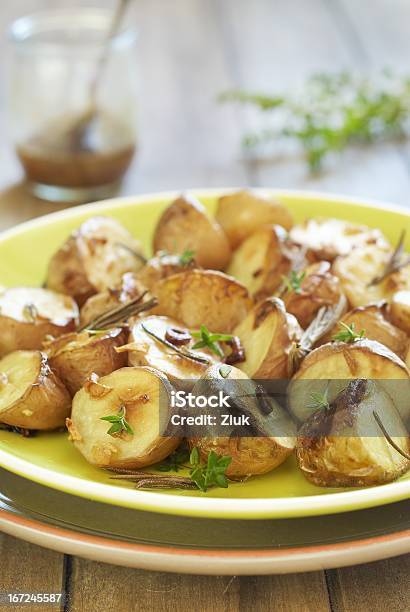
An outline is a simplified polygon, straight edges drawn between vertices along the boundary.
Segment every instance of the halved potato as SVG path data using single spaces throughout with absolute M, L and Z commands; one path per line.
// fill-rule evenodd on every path
M 127 332 L 119 327 L 115 329 L 98 331 L 99 332 L 87 331 L 68 334 L 46 343 L 45 348 L 50 364 L 72 395 L 76 393 L 93 373 L 99 376 L 104 376 L 115 370 L 127 365 L 127 356 L 114 350 L 126 343 Z
M 182 195 L 171 203 L 161 216 L 156 227 L 153 240 L 153 251 L 164 251 L 180 254 L 190 250 L 194 252 L 196 262 L 204 268 L 217 269 L 223 270 L 228 264 L 231 254 L 229 243 L 227 237 L 218 223 L 209 217 L 203 205 L 194 197 L 187 195 Z
M 51 430 L 63 426 L 66 418 L 70 414 L 71 406 L 71 398 L 66 388 L 49 366 L 45 353 L 38 351 L 15 351 L 0 360 L 0 422 L 16 427 L 33 430 Z
M 204 325 L 213 332 L 230 333 L 237 324 L 244 319 L 251 308 L 252 302 L 246 288 L 232 277 L 220 272 L 208 270 L 193 270 L 177 274 L 164 279 L 157 284 L 156 293 L 159 304 L 151 313 L 172 317 L 191 329 L 199 328 Z
M 388 311 L 388 315 L 392 323 L 403 331 L 410 337 L 410 290 L 403 290 L 393 294 Z
M 354 249 L 350 254 L 344 257 L 338 257 L 333 264 L 333 273 L 339 277 L 344 292 L 350 303 L 354 307 L 384 300 L 390 301 L 393 295 L 400 290 L 410 290 L 410 264 L 391 274 L 380 282 L 373 283 L 374 279 L 382 275 L 392 254 L 391 250 L 372 245 L 368 245 L 361 248 Z
M 274 400 L 269 400 L 273 412 L 268 415 L 259 408 L 257 396 L 250 396 L 249 392 L 252 387 L 256 395 L 256 387 L 246 374 L 237 368 L 224 366 L 221 374 L 221 366 L 215 365 L 207 370 L 202 378 L 194 387 L 193 394 L 206 395 L 210 392 L 217 392 L 221 390 L 224 394 L 236 399 L 235 404 L 242 412 L 250 417 L 253 424 L 257 423 L 259 428 L 267 427 L 267 431 L 259 432 L 263 435 L 251 436 L 252 428 L 249 428 L 249 436 L 244 432 L 227 431 L 227 436 L 212 436 L 190 437 L 188 441 L 191 448 L 198 448 L 202 461 L 206 462 L 210 451 L 214 451 L 220 456 L 230 456 L 232 460 L 226 471 L 226 475 L 234 479 L 269 472 L 284 462 L 294 449 L 296 441 L 296 429 L 286 413 Z M 229 429 L 223 425 L 220 429 Z
M 255 306 L 245 319 L 234 329 L 234 335 L 238 336 L 245 351 L 246 361 L 237 367 L 253 379 L 286 378 L 292 376 L 292 353 L 301 337 L 302 331 L 295 317 L 286 313 L 282 300 L 275 298 L 268 298 Z
M 290 234 L 291 239 L 307 249 L 309 255 L 315 260 L 323 260 L 332 261 L 338 256 L 342 256 L 350 254 L 352 250 L 368 245 L 372 245 L 378 248 L 388 249 L 390 246 L 380 230 L 342 220 L 331 218 L 313 218 L 307 220 L 300 224 L 296 225 L 291 229 Z
M 138 270 L 144 263 L 139 242 L 115 219 L 107 217 L 92 217 L 83 223 L 67 240 L 55 254 L 50 261 L 47 275 L 47 287 L 72 296 L 80 306 L 92 295 L 113 287 L 119 284 L 124 273 Z
M 343 487 L 380 485 L 394 480 L 410 469 L 410 460 L 398 452 L 392 444 L 396 445 L 403 453 L 408 455 L 410 450 L 407 431 L 403 424 L 391 398 L 378 383 L 364 380 L 356 380 L 349 383 L 348 387 L 339 394 L 329 409 L 319 410 L 310 416 L 299 432 L 296 452 L 299 466 L 306 478 L 318 486 L 331 487 Z M 385 430 L 391 432 L 391 443 L 387 440 L 375 418 L 375 412 L 382 423 Z
M 161 280 L 175 274 L 186 271 L 188 269 L 194 269 L 199 267 L 193 255 L 185 262 L 183 255 L 172 255 L 160 252 L 156 255 L 147 261 L 143 268 L 139 271 L 138 276 L 139 281 L 151 292 L 155 292 L 156 285 Z
M 330 272 L 330 262 L 322 261 L 308 266 L 300 283 L 300 289 L 294 289 L 286 288 L 284 292 L 281 296 L 284 302 L 287 312 L 294 315 L 297 319 L 302 328 L 306 329 L 316 316 L 322 307 L 336 305 L 341 298 L 342 293 L 339 279 Z
M 172 388 L 166 377 L 154 369 L 143 367 L 124 367 L 85 386 L 74 397 L 71 419 L 67 419 L 67 427 L 70 433 L 70 437 L 76 447 L 90 464 L 106 468 L 142 468 L 161 461 L 177 448 L 181 441 L 177 436 L 164 436 L 168 426 L 169 404 Z M 103 417 L 121 417 L 122 413 L 125 420 L 123 428 L 120 423 L 119 431 L 109 434 L 112 423 L 102 420 Z
M 43 341 L 47 335 L 59 336 L 75 329 L 78 323 L 78 306 L 71 297 L 40 288 L 27 288 L 17 287 L 1 290 L 0 295 L 0 357 L 15 350 L 26 349 L 41 349 Z
M 148 316 L 141 320 L 135 322 L 131 329 L 127 345 L 119 350 L 128 352 L 128 364 L 134 366 L 150 366 L 164 373 L 174 385 L 185 387 L 190 380 L 192 383 L 203 375 L 210 365 L 220 360 L 207 349 L 197 350 L 192 350 L 192 346 L 196 341 L 191 338 L 188 343 L 176 348 L 187 350 L 198 358 L 197 361 L 183 356 L 180 351 L 176 352 L 169 346 L 165 346 L 144 330 L 146 329 L 162 339 L 167 340 L 167 332 L 173 331 L 175 336 L 175 330 L 185 332 L 183 325 L 174 319 L 160 316 Z
M 113 288 L 107 289 L 94 295 L 87 299 L 80 312 L 80 321 L 82 328 L 101 315 L 123 304 L 128 303 L 144 293 L 145 287 L 137 277 L 135 273 L 130 272 L 123 275 L 119 284 Z
M 294 262 L 300 254 L 300 250 L 287 240 L 285 230 L 279 226 L 266 226 L 257 230 L 243 241 L 233 255 L 227 272 L 241 282 L 257 300 L 271 296 L 283 282 L 283 276 L 287 276 L 291 269 Z
M 349 379 L 377 379 L 390 395 L 395 393 L 394 402 L 404 422 L 408 420 L 410 413 L 410 406 L 408 400 L 408 394 L 410 390 L 410 373 L 404 362 L 385 346 L 373 340 L 363 339 L 353 343 L 337 342 L 328 343 L 314 350 L 306 356 L 291 382 L 288 389 L 288 406 L 291 412 L 299 421 L 304 422 L 312 413 L 312 399 L 313 394 L 325 395 L 330 403 L 333 402 L 338 393 L 347 386 Z
M 216 218 L 224 230 L 233 249 L 237 248 L 246 238 L 264 225 L 279 225 L 288 230 L 293 226 L 293 218 L 289 210 L 279 202 L 272 198 L 258 193 L 246 190 L 242 190 L 223 196 L 219 199 L 216 214 Z

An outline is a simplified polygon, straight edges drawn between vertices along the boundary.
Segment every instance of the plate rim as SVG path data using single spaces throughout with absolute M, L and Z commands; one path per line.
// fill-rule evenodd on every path
M 72 529 L 63 528 L 25 517 L 17 516 L 6 510 L 0 510 L 0 530 L 13 536 L 63 553 L 82 556 L 93 560 L 149 570 L 175 572 L 175 558 L 178 557 L 178 573 L 213 575 L 254 575 L 314 571 L 364 563 L 388 558 L 410 552 L 410 529 L 388 534 L 345 542 L 280 549 L 228 550 L 197 548 L 182 549 L 176 546 L 137 544 L 90 534 L 81 533 Z
M 269 498 L 258 498 L 256 507 L 255 498 L 206 498 L 200 495 L 190 498 L 187 505 L 187 497 L 155 493 L 148 491 L 138 491 L 86 480 L 37 466 L 0 448 L 0 466 L 7 470 L 51 488 L 110 504 L 162 513 L 192 516 L 206 516 L 210 518 L 227 518 L 250 519 L 312 516 L 323 514 L 333 514 L 356 509 L 363 509 L 403 500 L 410 497 L 410 480 L 400 481 L 369 488 L 299 497 Z M 113 206 L 124 207 L 132 207 L 177 197 L 181 191 L 173 190 L 169 191 L 114 198 L 54 212 L 28 221 L 0 233 L 0 243 L 39 226 L 47 226 L 58 220 L 74 218 L 83 214 L 112 210 Z M 377 200 L 312 191 L 260 188 L 248 187 L 258 193 L 268 193 L 275 197 L 288 197 L 299 198 L 305 202 L 323 200 L 336 203 L 388 211 L 410 217 L 410 211 L 402 207 Z M 237 187 L 188 190 L 198 198 L 216 197 L 220 194 L 238 190 Z

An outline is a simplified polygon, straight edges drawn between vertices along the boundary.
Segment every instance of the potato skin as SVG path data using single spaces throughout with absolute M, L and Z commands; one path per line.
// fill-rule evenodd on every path
M 329 262 L 325 261 L 321 261 L 308 267 L 305 272 L 305 276 L 302 281 L 300 291 L 286 291 L 282 296 L 287 312 L 295 316 L 302 328 L 306 329 L 323 306 L 329 306 L 336 305 L 342 296 L 342 292 L 339 279 L 330 272 L 331 266 Z
M 104 376 L 128 364 L 127 357 L 125 353 L 118 353 L 115 349 L 126 343 L 127 335 L 125 330 L 117 328 L 108 331 L 102 335 L 91 336 L 86 332 L 69 334 L 47 344 L 45 348 L 49 358 L 49 363 L 73 396 L 85 383 L 92 373 Z
M 387 316 L 391 319 L 392 324 L 404 331 L 410 337 L 410 289 L 393 294 Z
M 80 312 L 80 322 L 82 328 L 99 316 L 110 310 L 128 302 L 136 298 L 144 292 L 145 288 L 138 279 L 135 273 L 130 272 L 123 275 L 120 284 L 115 287 L 98 293 L 87 299 Z
M 199 267 L 194 258 L 186 264 L 181 264 L 181 255 L 172 255 L 159 253 L 147 261 L 146 265 L 138 272 L 138 279 L 149 291 L 154 293 L 158 282 L 167 277 L 190 269 L 194 269 Z
M 16 350 L 33 350 L 40 349 L 47 334 L 56 337 L 75 330 L 78 323 L 78 307 L 71 297 L 40 288 L 11 288 L 0 292 L 0 357 Z
M 92 217 L 83 223 L 66 241 L 50 260 L 47 275 L 47 287 L 72 296 L 81 307 L 90 296 L 115 286 L 120 283 L 122 275 L 127 272 L 137 271 L 142 266 L 140 245 L 119 222 L 112 218 L 104 217 Z
M 293 226 L 293 218 L 290 212 L 285 206 L 271 198 L 263 196 L 259 193 L 246 190 L 241 190 L 236 192 L 222 196 L 219 200 L 216 213 L 216 219 L 220 224 L 224 230 L 228 238 L 232 248 L 235 249 L 249 236 L 263 226 L 268 225 L 278 225 L 288 230 Z
M 372 304 L 355 308 L 346 314 L 341 320 L 345 324 L 349 326 L 353 324 L 357 333 L 364 329 L 367 340 L 373 340 L 379 342 L 388 348 L 402 359 L 406 359 L 405 358 L 409 344 L 409 338 L 403 331 L 396 327 L 385 318 L 386 308 L 386 304 L 382 302 L 379 304 Z M 320 344 L 324 344 L 330 341 L 340 330 L 340 324 L 338 324 L 321 340 Z
M 192 270 L 165 278 L 157 284 L 156 295 L 160 304 L 152 310 L 152 314 L 164 315 L 176 319 L 191 329 L 199 329 L 201 325 L 205 325 L 211 332 L 231 333 L 235 326 L 244 319 L 251 308 L 252 303 L 247 290 L 243 285 L 231 277 L 221 272 L 208 270 Z
M 182 440 L 176 436 L 162 436 L 163 431 L 160 427 L 159 404 L 159 397 L 166 393 L 170 395 L 172 387 L 166 377 L 154 369 L 145 367 L 125 367 L 99 379 L 97 384 L 103 389 L 103 394 L 94 394 L 92 389 L 82 388 L 74 397 L 71 419 L 67 419 L 67 426 L 72 441 L 88 462 L 99 467 L 108 468 L 143 468 L 161 461 L 177 448 Z M 107 433 L 110 424 L 101 420 L 101 417 L 116 414 L 121 405 L 126 405 L 126 419 L 135 432 L 133 436 L 128 435 L 112 436 Z M 136 395 L 128 400 L 123 398 L 123 393 L 130 396 L 134 391 Z M 147 440 L 147 429 L 149 434 Z
M 181 254 L 188 249 L 194 251 L 197 263 L 204 268 L 223 270 L 227 265 L 231 256 L 231 252 L 228 240 L 220 225 L 208 216 L 204 207 L 195 197 L 184 194 L 171 203 L 161 216 L 156 227 L 153 240 L 153 250 Z
M 17 368 L 20 361 L 24 365 L 23 359 L 31 359 L 36 361 L 37 374 L 33 376 L 33 382 L 25 391 L 20 398 L 8 408 L 0 412 L 0 422 L 13 426 L 33 430 L 52 430 L 64 426 L 65 419 L 71 412 L 71 398 L 66 388 L 50 367 L 45 353 L 38 351 L 16 351 L 0 361 L 0 372 L 5 371 L 7 361 L 12 360 Z
M 236 438 L 221 437 L 217 438 L 191 438 L 189 441 L 190 448 L 197 447 L 199 451 L 202 461 L 206 462 L 209 452 L 212 450 L 220 456 L 228 456 L 232 457 L 232 461 L 225 472 L 227 476 L 234 479 L 253 475 L 264 474 L 274 469 L 284 462 L 294 451 L 290 448 L 279 444 L 277 439 L 265 437 L 244 437 Z

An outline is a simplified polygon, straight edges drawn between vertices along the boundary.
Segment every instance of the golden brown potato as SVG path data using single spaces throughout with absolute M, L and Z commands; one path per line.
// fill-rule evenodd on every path
M 164 398 L 171 395 L 172 387 L 165 376 L 151 368 L 139 367 L 125 367 L 95 381 L 91 381 L 74 396 L 71 419 L 67 419 L 67 425 L 72 442 L 90 464 L 106 468 L 142 468 L 161 461 L 171 453 L 181 442 L 180 437 L 164 436 L 168 423 Z M 105 417 L 115 417 L 107 421 Z
M 252 379 L 266 379 L 287 378 L 292 375 L 292 354 L 301 336 L 302 331 L 295 317 L 286 313 L 282 300 L 275 298 L 268 298 L 255 306 L 245 319 L 234 329 L 234 335 L 239 337 L 245 352 L 246 361 L 237 367 L 243 371 Z
M 98 293 L 90 297 L 81 308 L 80 315 L 80 322 L 82 328 L 101 315 L 123 304 L 125 304 L 143 294 L 146 289 L 137 277 L 135 273 L 130 272 L 123 275 L 120 284 L 115 287 Z
M 342 293 L 339 279 L 330 272 L 330 262 L 322 261 L 311 265 L 297 277 L 300 281 L 293 288 L 291 282 L 284 292 L 281 296 L 284 302 L 287 312 L 294 315 L 297 319 L 302 328 L 306 329 L 316 316 L 322 307 L 336 305 L 341 298 Z
M 157 255 L 148 260 L 145 266 L 139 271 L 138 276 L 139 281 L 150 291 L 155 293 L 156 286 L 159 281 L 170 276 L 190 269 L 194 269 L 199 267 L 196 262 L 192 253 L 187 253 L 188 257 L 181 255 L 171 255 L 160 251 Z
M 160 218 L 156 227 L 153 240 L 153 251 L 165 251 L 169 253 L 181 254 L 187 251 L 194 251 L 196 263 L 205 268 L 224 270 L 228 263 L 231 255 L 229 243 L 227 238 L 219 224 L 208 216 L 204 207 L 196 198 L 186 195 L 182 195 L 169 205 Z
M 225 366 L 222 374 L 220 365 L 214 365 L 209 368 L 195 386 L 192 394 L 207 395 L 210 390 L 215 394 L 219 388 L 227 395 L 237 398 L 236 406 L 240 406 L 241 412 L 250 416 L 252 424 L 258 423 L 258 429 L 266 427 L 268 431 L 261 431 L 262 435 L 255 436 L 247 435 L 239 437 L 233 428 L 231 436 L 214 436 L 190 437 L 188 441 L 191 448 L 196 447 L 199 451 L 201 459 L 206 463 L 210 450 L 221 456 L 230 456 L 232 460 L 225 473 L 228 477 L 237 478 L 266 473 L 281 465 L 292 453 L 295 447 L 296 439 L 296 430 L 288 415 L 274 400 L 269 400 L 273 412 L 268 416 L 259 410 L 257 398 L 248 396 L 252 383 L 246 374 L 237 368 L 230 366 Z M 238 381 L 240 386 L 230 385 L 229 381 Z M 241 381 L 246 384 L 242 389 L 245 393 L 241 391 Z M 267 434 L 271 429 L 271 435 Z
M 283 282 L 283 277 L 288 275 L 294 263 L 300 255 L 300 250 L 286 238 L 286 231 L 281 226 L 266 226 L 259 229 L 245 239 L 234 253 L 226 273 L 231 275 L 239 281 L 243 283 L 250 293 L 257 300 L 263 299 L 272 295 Z
M 403 331 L 410 337 L 410 290 L 403 290 L 393 294 L 388 311 L 388 315 L 392 323 Z
M 357 224 L 332 218 L 318 218 L 314 219 L 308 219 L 304 222 L 294 226 L 290 232 L 290 236 L 293 241 L 306 248 L 309 256 L 314 260 L 323 260 L 332 261 L 338 256 L 342 256 L 350 254 L 353 249 L 369 245 L 384 249 L 388 249 L 390 245 L 384 237 L 380 230 Z
M 115 349 L 126 343 L 127 335 L 125 330 L 119 328 L 96 332 L 88 331 L 68 334 L 46 343 L 45 348 L 51 366 L 73 396 L 82 387 L 92 373 L 102 376 L 106 375 L 117 369 L 127 365 L 127 356 L 123 353 L 118 353 Z
M 231 277 L 223 273 L 209 270 L 193 270 L 174 275 L 164 279 L 157 284 L 156 295 L 160 304 L 153 310 L 152 314 L 164 315 L 176 319 L 190 329 L 199 329 L 202 324 L 213 332 L 230 333 L 237 324 L 245 318 L 252 305 L 247 289 L 240 283 Z
M 405 359 L 409 343 L 409 339 L 405 333 L 387 320 L 385 316 L 386 309 L 384 303 L 372 304 L 355 308 L 346 314 L 341 320 L 345 325 L 350 326 L 354 325 L 354 330 L 359 334 L 363 329 L 366 339 L 377 341 L 384 345 L 401 358 Z M 321 340 L 320 344 L 324 344 L 331 341 L 341 330 L 340 323 L 337 323 L 331 331 Z
M 299 432 L 296 452 L 299 466 L 306 478 L 316 485 L 326 487 L 346 487 L 380 485 L 396 479 L 410 468 L 410 461 L 393 447 L 393 443 L 407 455 L 410 450 L 407 431 L 403 424 L 391 398 L 380 386 L 371 381 L 357 380 L 350 382 L 348 387 L 339 394 L 330 408 L 318 410 L 308 419 Z M 375 411 L 379 417 L 385 429 L 392 432 L 391 443 L 387 440 L 375 418 Z
M 224 230 L 233 249 L 237 248 L 246 238 L 265 225 L 278 225 L 288 230 L 293 226 L 293 218 L 289 210 L 283 205 L 272 198 L 258 193 L 246 190 L 241 190 L 221 197 L 218 202 L 216 218 Z
M 356 248 L 347 256 L 337 258 L 333 265 L 333 273 L 339 277 L 344 291 L 352 307 L 360 306 L 383 300 L 389 301 L 397 291 L 410 289 L 410 264 L 391 274 L 380 282 L 372 282 L 378 277 L 382 275 L 392 254 L 391 250 L 383 249 L 378 246 L 369 245 L 362 248 Z
M 71 406 L 71 399 L 67 390 L 50 367 L 45 354 L 39 351 L 15 351 L 0 360 L 0 422 L 16 427 L 33 430 L 51 430 L 63 426 L 66 418 L 70 414 Z
M 137 271 L 144 263 L 140 245 L 119 222 L 112 218 L 104 217 L 92 217 L 83 223 L 66 241 L 50 260 L 47 277 L 47 287 L 72 296 L 81 307 L 90 296 L 116 286 L 121 282 L 122 275 L 127 272 Z
M 128 343 L 122 350 L 128 351 L 128 363 L 132 366 L 150 366 L 164 373 L 173 384 L 185 387 L 186 381 L 194 381 L 201 377 L 211 364 L 221 360 L 207 349 L 198 349 L 192 350 L 192 345 L 196 342 L 180 322 L 168 317 L 156 316 L 148 316 L 138 321 L 131 327 Z M 172 343 L 179 332 L 183 332 L 189 339 L 187 343 L 180 346 L 176 345 L 177 351 L 172 348 Z M 145 330 L 168 342 L 171 346 L 166 346 L 156 339 Z M 182 355 L 181 351 L 185 351 L 198 359 Z
M 392 398 L 404 422 L 406 422 L 410 414 L 410 407 L 408 403 L 408 397 L 410 374 L 405 363 L 385 346 L 375 341 L 364 339 L 353 343 L 337 342 L 328 343 L 314 350 L 306 356 L 291 382 L 288 389 L 288 406 L 291 412 L 299 421 L 303 422 L 312 414 L 311 399 L 313 394 L 326 394 L 328 401 L 333 402 L 337 394 L 346 387 L 346 381 L 353 379 L 367 379 L 380 380 L 380 384 L 385 386 L 387 392 L 392 392 L 392 385 L 389 381 L 406 381 L 396 385 L 397 389 L 396 397 Z
M 0 293 L 0 357 L 15 350 L 24 349 L 40 349 L 47 335 L 59 336 L 75 329 L 78 323 L 78 307 L 71 297 L 40 288 L 20 288 L 3 289 Z

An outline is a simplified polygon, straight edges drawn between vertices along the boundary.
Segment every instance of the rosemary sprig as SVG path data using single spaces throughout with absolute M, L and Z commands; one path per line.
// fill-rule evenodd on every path
M 102 314 L 78 329 L 79 332 L 87 330 L 99 331 L 100 330 L 108 329 L 125 324 L 130 317 L 142 312 L 150 309 L 157 305 L 158 302 L 156 298 L 152 298 L 146 301 L 144 299 L 148 292 L 144 291 L 141 295 L 125 304 L 116 307 Z
M 282 276 L 283 283 L 285 288 L 287 292 L 294 292 L 300 294 L 302 290 L 302 286 L 301 285 L 306 275 L 306 271 L 299 272 L 293 269 L 288 276 Z
M 224 354 L 219 344 L 221 342 L 228 342 L 232 340 L 234 336 L 227 334 L 213 333 L 209 331 L 205 325 L 201 325 L 200 331 L 196 332 L 191 332 L 193 337 L 198 339 L 198 342 L 195 343 L 192 348 L 194 349 L 207 348 L 219 357 L 223 359 Z
M 134 432 L 132 428 L 129 424 L 126 419 L 126 408 L 122 404 L 117 415 L 111 415 L 99 418 L 100 420 L 110 422 L 111 426 L 107 432 L 108 435 L 115 437 L 125 433 L 130 435 L 134 435 Z
M 309 409 L 316 410 L 320 409 L 325 410 L 329 410 L 330 406 L 328 399 L 328 388 L 324 393 L 314 392 L 310 394 L 311 399 L 312 403 L 307 406 Z
M 192 360 L 199 363 L 207 364 L 211 363 L 210 359 L 197 354 L 185 348 L 176 346 L 147 328 L 145 324 L 141 322 L 141 327 L 144 331 L 146 333 L 160 343 L 169 348 L 184 358 Z
M 405 230 L 402 230 L 397 244 L 382 273 L 373 278 L 368 285 L 370 287 L 376 285 L 380 283 L 390 275 L 406 266 L 410 264 L 410 256 L 404 257 L 404 244 L 406 232 Z
M 405 452 L 404 450 L 399 447 L 388 433 L 384 425 L 376 411 L 373 411 L 373 415 L 382 432 L 386 439 L 389 443 L 400 455 L 409 460 L 410 460 L 410 454 Z
M 332 340 L 348 343 L 353 343 L 364 338 L 366 333 L 363 328 L 358 334 L 355 330 L 355 325 L 353 321 L 350 326 L 340 320 L 339 325 L 343 329 L 333 336 Z

